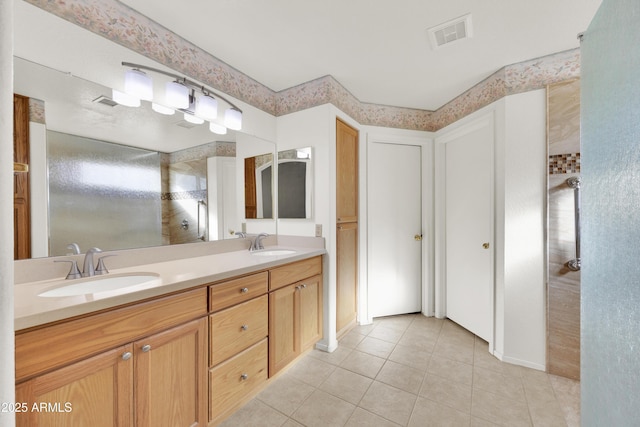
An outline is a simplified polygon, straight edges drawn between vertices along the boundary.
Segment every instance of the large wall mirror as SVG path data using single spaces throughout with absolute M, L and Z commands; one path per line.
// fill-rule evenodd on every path
M 147 101 L 139 109 L 110 104 L 111 88 L 122 89 L 124 70 L 121 61 L 138 63 L 170 71 L 166 67 L 25 2 L 19 1 L 15 3 L 14 92 L 29 97 L 44 118 L 31 120 L 32 153 L 30 177 L 32 190 L 32 257 L 65 255 L 74 251 L 71 243 L 78 243 L 81 253 L 94 246 L 110 250 L 234 238 L 245 222 L 242 194 L 244 159 L 251 156 L 268 155 L 275 157 L 276 143 L 238 131 L 220 135 L 210 132 L 207 125 L 191 125 L 181 115 L 165 116 L 152 111 Z

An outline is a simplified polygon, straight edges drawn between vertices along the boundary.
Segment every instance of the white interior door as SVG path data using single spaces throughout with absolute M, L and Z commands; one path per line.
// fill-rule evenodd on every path
M 418 312 L 422 310 L 422 245 L 421 236 L 422 232 L 421 163 L 421 146 L 371 142 L 368 146 L 368 281 L 369 313 L 371 317 L 375 317 Z
M 485 121 L 483 126 L 477 126 L 446 143 L 446 289 L 446 316 L 487 341 L 492 341 L 493 314 L 492 293 L 493 282 L 491 225 L 492 217 L 492 193 L 491 154 L 493 135 L 493 127 L 490 121 Z

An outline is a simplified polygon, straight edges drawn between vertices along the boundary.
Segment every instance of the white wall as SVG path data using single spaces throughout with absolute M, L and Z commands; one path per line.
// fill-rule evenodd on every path
M 546 213 L 546 90 L 538 90 L 506 97 L 474 113 L 439 131 L 436 140 L 483 116 L 492 115 L 495 121 L 494 146 L 494 278 L 494 340 L 491 352 L 504 361 L 537 369 L 544 370 L 546 362 L 546 311 L 545 290 L 546 270 L 545 235 Z M 445 239 L 436 229 L 436 271 L 443 271 Z M 445 199 L 441 189 L 436 188 L 435 205 L 436 217 L 443 215 L 441 209 Z M 436 175 L 445 173 L 439 166 L 445 151 L 436 146 Z M 436 298 L 444 292 L 444 277 L 440 273 L 436 278 Z M 446 316 L 445 312 L 436 308 L 437 315 Z

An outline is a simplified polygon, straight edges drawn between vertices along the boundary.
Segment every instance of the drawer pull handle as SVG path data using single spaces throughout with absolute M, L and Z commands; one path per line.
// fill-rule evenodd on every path
M 130 352 L 126 352 L 122 354 L 122 360 L 126 360 L 124 361 L 131 359 L 132 355 L 132 353 Z
M 145 345 L 141 348 L 142 352 L 146 352 L 145 353 L 150 351 L 151 350 L 151 346 L 149 345 Z
M 246 293 L 248 292 L 248 288 L 244 287 L 242 288 L 241 289 L 241 293 Z
M 241 328 L 243 331 L 247 331 L 248 329 L 248 325 L 242 325 Z
M 241 380 L 243 380 L 243 381 L 248 379 L 248 374 L 244 373 L 241 376 Z

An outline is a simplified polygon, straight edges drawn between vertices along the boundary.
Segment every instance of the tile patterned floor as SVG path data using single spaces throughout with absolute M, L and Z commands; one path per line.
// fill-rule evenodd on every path
M 343 337 L 337 350 L 331 354 L 315 350 L 302 359 L 223 423 L 223 427 L 314 426 L 330 427 L 457 426 L 481 427 L 490 426 L 579 426 L 579 383 L 534 370 L 503 363 L 487 353 L 487 343 L 450 321 L 415 315 L 404 315 L 377 319 L 372 325 L 358 326 Z

